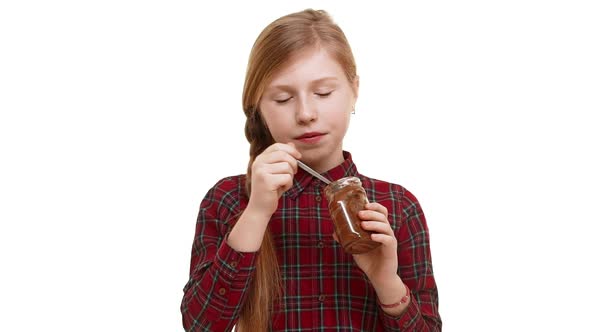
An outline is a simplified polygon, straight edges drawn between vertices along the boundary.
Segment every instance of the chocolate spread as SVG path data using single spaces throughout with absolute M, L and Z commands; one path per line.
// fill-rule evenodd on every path
M 370 235 L 374 232 L 369 232 L 364 230 L 361 225 L 362 220 L 358 216 L 358 212 L 365 209 L 365 206 L 368 201 L 365 190 L 363 188 L 359 179 L 355 177 L 348 177 L 333 182 L 324 189 L 329 202 L 329 208 L 339 242 L 347 253 L 354 254 L 358 254 L 367 252 L 379 246 L 381 244 L 370 239 Z

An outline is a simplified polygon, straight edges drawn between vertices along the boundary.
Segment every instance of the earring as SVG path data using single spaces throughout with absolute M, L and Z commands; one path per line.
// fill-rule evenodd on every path
M 353 106 L 353 110 L 352 110 L 351 114 L 355 114 L 355 106 Z

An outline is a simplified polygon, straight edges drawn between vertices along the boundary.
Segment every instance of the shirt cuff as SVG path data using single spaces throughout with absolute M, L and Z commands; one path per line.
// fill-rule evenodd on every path
M 202 301 L 209 304 L 211 310 L 207 310 L 207 319 L 214 323 L 224 316 L 231 315 L 239 306 L 241 301 L 245 298 L 244 294 L 247 290 L 247 286 L 253 274 L 255 266 L 256 253 L 243 253 L 235 250 L 229 246 L 224 238 L 217 251 L 213 264 L 208 270 L 207 276 L 203 278 L 200 287 L 202 292 L 208 298 Z
M 415 324 L 420 314 L 419 310 L 418 305 L 413 297 L 412 297 L 408 306 L 400 316 L 393 316 L 388 314 L 381 308 L 379 309 L 381 318 L 386 331 L 405 331 L 411 329 L 412 325 Z
M 223 240 L 217 252 L 217 256 L 215 261 L 220 272 L 230 280 L 234 280 L 235 281 L 248 279 L 254 270 L 256 260 L 257 252 L 240 252 L 233 249 L 227 242 L 227 235 Z

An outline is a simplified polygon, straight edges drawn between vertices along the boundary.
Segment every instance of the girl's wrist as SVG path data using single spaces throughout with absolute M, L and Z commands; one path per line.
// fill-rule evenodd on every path
M 411 295 L 410 294 L 410 290 L 408 286 L 404 284 L 406 291 L 405 295 L 398 301 L 391 303 L 383 303 L 378 299 L 378 305 L 385 309 L 389 309 L 396 308 L 408 302 Z
M 386 283 L 374 285 L 378 298 L 379 303 L 387 304 L 398 303 L 407 293 L 407 287 L 397 274 L 394 278 L 390 278 Z
M 257 220 L 261 220 L 267 222 L 270 220 L 274 211 L 270 212 L 266 209 L 254 203 L 253 204 L 253 200 L 250 200 L 250 201 L 244 210 L 243 214 L 242 215 L 246 214 L 251 218 L 249 219 Z
M 231 247 L 235 250 L 241 252 L 254 252 L 259 250 L 262 243 L 263 237 L 270 218 L 260 211 L 259 210 L 246 207 L 236 223 L 231 230 L 227 238 L 228 244 Z
M 397 276 L 390 286 L 379 290 L 377 290 L 377 303 L 386 314 L 393 316 L 400 316 L 407 308 L 411 299 L 411 292 L 408 286 Z

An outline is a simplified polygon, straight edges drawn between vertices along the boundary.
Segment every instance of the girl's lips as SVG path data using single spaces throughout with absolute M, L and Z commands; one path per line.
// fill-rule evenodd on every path
M 310 144 L 319 142 L 323 137 L 326 134 L 316 133 L 311 133 L 307 134 L 297 137 L 296 140 L 305 143 Z

